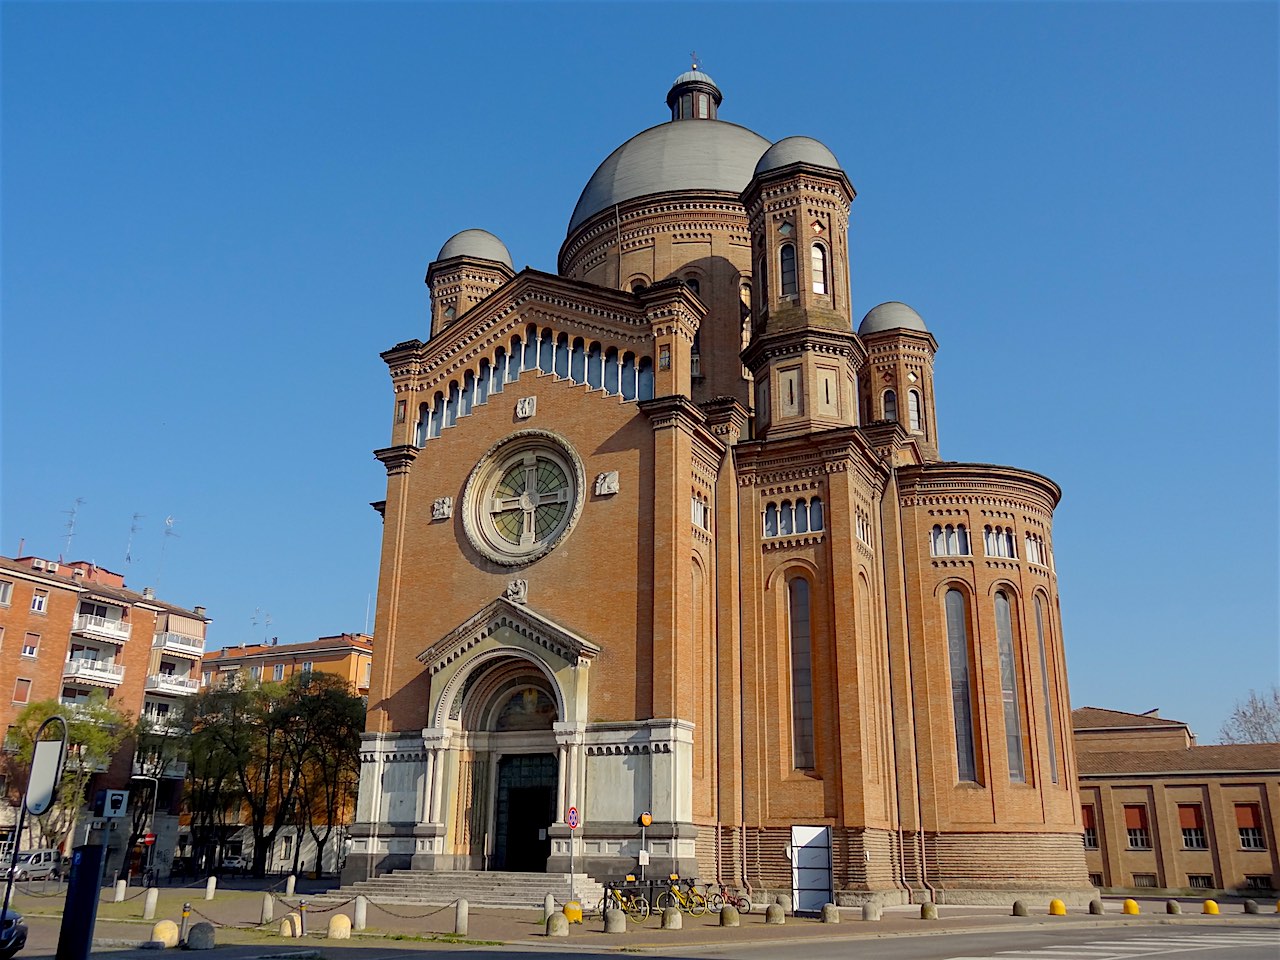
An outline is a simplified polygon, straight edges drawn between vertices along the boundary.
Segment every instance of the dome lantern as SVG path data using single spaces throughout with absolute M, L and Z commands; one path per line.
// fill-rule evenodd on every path
M 672 113 L 672 120 L 706 119 L 717 120 L 718 107 L 722 101 L 722 94 L 712 78 L 699 70 L 695 59 L 690 70 L 677 77 L 667 95 L 666 102 Z

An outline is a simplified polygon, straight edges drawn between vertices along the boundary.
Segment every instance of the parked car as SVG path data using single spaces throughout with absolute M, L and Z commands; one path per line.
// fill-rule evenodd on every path
M 0 960 L 9 960 L 25 946 L 28 934 L 28 929 L 21 915 L 10 908 L 0 916 Z
M 16 881 L 56 878 L 60 877 L 60 857 L 57 851 L 51 848 L 31 851 L 21 851 L 16 854 L 14 862 L 9 871 Z
M 232 855 L 223 858 L 221 865 L 223 870 L 235 873 L 242 872 L 247 869 L 247 864 L 244 858 L 239 855 Z

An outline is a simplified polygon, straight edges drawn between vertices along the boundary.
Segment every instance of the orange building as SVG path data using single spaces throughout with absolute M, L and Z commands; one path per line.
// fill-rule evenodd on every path
M 300 673 L 312 671 L 336 675 L 348 682 L 352 689 L 363 695 L 367 694 L 372 666 L 372 638 L 366 635 L 344 633 L 307 642 L 279 644 L 275 642 L 232 646 L 207 653 L 203 658 L 201 666 L 201 682 L 204 687 L 237 683 L 283 682 Z
M 1161 718 L 1155 712 L 1136 714 L 1084 706 L 1072 714 L 1079 769 L 1085 851 L 1092 884 L 1117 894 L 1206 895 L 1222 894 L 1273 895 L 1280 886 L 1280 743 L 1198 746 L 1187 724 Z
M 571 860 L 599 879 L 627 873 L 647 854 L 654 869 L 793 893 L 801 906 L 930 898 L 954 903 L 1038 892 L 1088 898 L 1051 525 L 1061 491 L 1050 479 L 1022 469 L 942 460 L 932 366 L 938 343 L 917 312 L 897 301 L 872 308 L 855 328 L 848 232 L 854 186 L 829 149 L 806 136 L 771 142 L 717 116 L 723 95 L 709 76 L 696 70 L 678 77 L 667 97 L 671 118 L 632 137 L 600 163 L 573 211 L 555 275 L 515 267 L 503 242 L 484 230 L 465 230 L 448 240 L 428 268 L 431 328 L 388 349 L 390 442 L 376 453 L 387 473 L 374 672 L 349 878 L 394 869 L 567 871 Z M 642 845 L 637 817 L 653 816 Z

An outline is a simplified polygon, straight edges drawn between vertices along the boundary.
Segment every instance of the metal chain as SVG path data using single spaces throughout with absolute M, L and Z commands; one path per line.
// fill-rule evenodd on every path
M 402 914 L 391 910 L 380 904 L 369 901 L 370 906 L 399 919 L 410 919 L 408 920 L 423 919 L 436 915 L 457 904 L 459 900 L 455 900 L 437 909 L 425 914 L 415 915 Z
M 191 912 L 217 927 L 232 927 L 242 929 L 257 929 L 264 928 L 275 922 L 269 920 L 265 923 L 243 923 L 231 921 L 219 921 L 205 914 L 193 905 L 190 908 Z
M 354 902 L 358 897 L 353 897 L 347 900 L 331 906 L 321 907 L 313 906 L 311 901 L 307 901 L 307 914 L 315 914 L 328 913 L 346 906 Z M 291 905 L 282 897 L 277 896 L 273 898 L 282 904 L 292 911 L 297 911 L 300 909 L 298 905 Z

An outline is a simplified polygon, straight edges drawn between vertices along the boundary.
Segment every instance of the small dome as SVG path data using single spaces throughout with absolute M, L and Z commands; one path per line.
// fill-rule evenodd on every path
M 812 138 L 800 136 L 791 136 L 778 141 L 765 152 L 758 162 L 754 171 L 755 175 L 784 167 L 793 163 L 803 162 L 818 166 L 842 169 L 834 154 L 822 143 Z
M 695 69 L 684 73 L 677 77 L 673 82 L 672 86 L 675 87 L 685 83 L 695 82 L 699 82 L 718 87 L 714 80 L 707 74 Z
M 455 257 L 464 256 L 498 262 L 514 271 L 511 255 L 503 242 L 490 232 L 480 229 L 467 229 L 456 234 L 447 240 L 440 250 L 435 260 L 440 261 Z
M 923 320 L 915 310 L 906 304 L 896 301 L 890 301 L 876 306 L 866 314 L 858 329 L 860 336 L 896 329 L 907 329 L 928 333 L 927 328 Z

